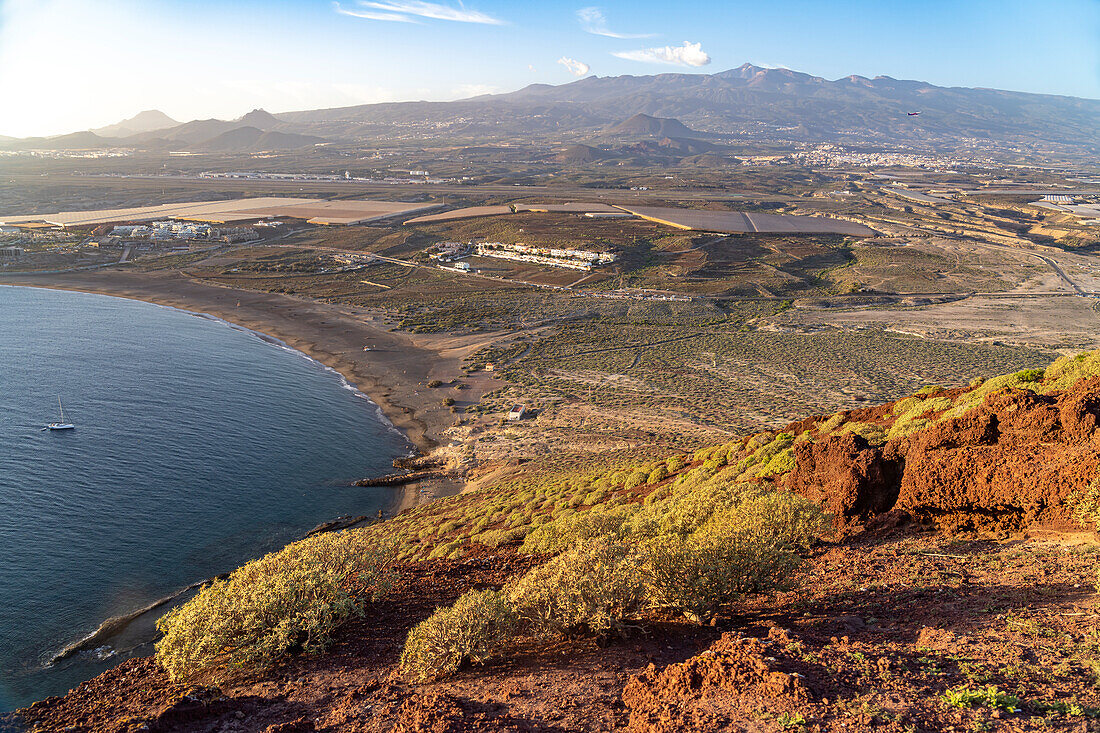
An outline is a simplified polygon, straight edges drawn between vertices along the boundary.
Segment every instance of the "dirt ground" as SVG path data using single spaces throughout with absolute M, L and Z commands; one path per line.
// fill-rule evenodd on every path
M 495 587 L 533 562 L 506 552 L 458 561 L 430 562 L 407 568 L 400 590 L 342 629 L 329 654 L 298 658 L 255 678 L 187 685 L 171 684 L 149 659 L 134 659 L 78 687 L 66 697 L 47 699 L 21 712 L 28 730 L 115 731 L 669 731 L 852 731 L 1095 730 L 1100 709 L 1100 638 L 1095 625 L 1100 613 L 1093 587 L 1099 548 L 1090 537 L 1052 534 L 1003 538 L 953 537 L 926 531 L 895 515 L 879 527 L 817 548 L 803 569 L 801 590 L 763 596 L 708 627 L 657 616 L 645 619 L 630 639 L 601 649 L 591 639 L 528 644 L 484 666 L 466 669 L 450 680 L 422 685 L 407 684 L 395 669 L 405 635 L 412 625 L 469 588 Z M 960 706 L 950 703 L 980 690 L 987 696 Z
M 785 324 L 809 327 L 824 324 L 843 328 L 882 327 L 908 334 L 931 338 L 983 342 L 997 341 L 1019 345 L 1054 348 L 1095 348 L 1100 346 L 1100 300 L 1066 294 L 1058 295 L 1008 297 L 977 295 L 962 299 L 910 308 L 842 307 L 823 309 L 796 302 L 795 307 L 774 319 Z

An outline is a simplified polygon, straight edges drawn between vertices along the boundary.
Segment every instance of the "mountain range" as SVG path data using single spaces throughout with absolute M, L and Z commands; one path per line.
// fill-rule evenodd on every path
M 855 76 L 832 80 L 795 71 L 746 65 L 716 74 L 663 74 L 648 76 L 589 77 L 563 85 L 533 84 L 514 92 L 447 102 L 399 102 L 271 114 L 258 109 L 235 121 L 197 120 L 181 124 L 154 110 L 105 128 L 66 136 L 0 142 L 1 148 L 126 146 L 226 152 L 291 149 L 326 142 L 359 145 L 394 139 L 421 141 L 471 140 L 508 142 L 540 140 L 558 144 L 596 144 L 622 138 L 679 140 L 706 138 L 715 143 L 779 142 L 898 146 L 940 151 L 1049 152 L 1092 157 L 1100 152 L 1100 100 L 976 88 L 940 87 L 925 82 Z

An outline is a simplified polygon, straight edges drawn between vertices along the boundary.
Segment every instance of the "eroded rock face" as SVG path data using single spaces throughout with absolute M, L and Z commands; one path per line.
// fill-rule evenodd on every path
M 788 487 L 823 505 L 842 524 L 855 520 L 864 520 L 890 509 L 897 499 L 902 460 L 891 451 L 869 446 L 866 440 L 858 435 L 847 433 L 829 436 L 821 441 L 797 444 L 794 449 L 796 467 L 785 480 Z
M 1061 529 L 1075 528 L 1071 496 L 1085 491 L 1096 477 L 1100 461 L 1100 435 L 1096 429 L 1100 412 L 1100 380 L 1094 379 L 1080 383 L 1071 392 L 1050 396 L 1021 391 L 994 394 L 971 413 L 938 424 L 912 437 L 905 451 L 905 466 L 896 507 L 945 529 L 1012 530 L 1038 525 Z
M 722 731 L 743 731 L 760 729 L 759 715 L 753 714 L 760 698 L 769 700 L 772 712 L 793 711 L 808 699 L 808 693 L 801 680 L 795 675 L 773 669 L 775 659 L 770 657 L 764 644 L 758 639 L 727 633 L 708 650 L 679 664 L 672 664 L 659 671 L 653 664 L 628 682 L 622 693 L 622 700 L 629 712 L 628 732 L 633 733 L 678 733 L 689 730 Z
M 857 435 L 845 434 L 795 446 L 796 469 L 785 478 L 785 486 L 823 504 L 837 519 L 838 525 L 848 525 L 894 509 L 944 529 L 1008 531 L 1040 526 L 1058 529 L 1081 528 L 1073 518 L 1072 496 L 1085 492 L 1100 470 L 1100 377 L 1080 381 L 1070 391 L 1047 396 L 1019 389 L 990 394 L 981 405 L 962 416 L 938 422 L 909 437 L 893 440 L 880 448 L 871 446 Z

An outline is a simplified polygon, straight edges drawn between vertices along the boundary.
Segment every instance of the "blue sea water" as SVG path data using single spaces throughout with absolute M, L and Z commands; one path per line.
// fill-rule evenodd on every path
M 229 570 L 301 536 L 318 523 L 342 515 L 372 515 L 397 503 L 394 489 L 350 487 L 349 480 L 387 472 L 394 457 L 409 452 L 409 443 L 386 423 L 375 406 L 329 369 L 254 333 L 206 317 L 129 300 L 71 292 L 0 286 L 0 712 L 64 691 L 131 655 L 152 652 L 131 635 L 110 648 L 84 652 L 48 668 L 43 664 L 61 648 L 95 630 L 104 618 L 128 613 L 192 583 Z M 59 394 L 75 431 L 42 432 L 43 425 L 56 419 Z

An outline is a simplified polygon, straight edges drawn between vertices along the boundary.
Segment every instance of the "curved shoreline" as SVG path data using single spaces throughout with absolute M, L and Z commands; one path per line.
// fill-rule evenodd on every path
M 393 333 L 384 318 L 366 310 L 327 304 L 289 295 L 243 290 L 181 277 L 108 271 L 55 274 L 15 273 L 0 275 L 0 284 L 72 291 L 136 300 L 214 318 L 278 342 L 339 373 L 347 382 L 376 405 L 386 420 L 424 454 L 441 444 L 443 430 L 450 425 L 449 413 L 443 421 L 425 400 L 409 399 L 419 394 L 417 387 L 427 382 L 439 355 L 415 343 L 407 335 Z M 340 335 L 323 333 L 339 326 L 345 327 Z M 367 341 L 373 350 L 363 351 Z
M 427 426 L 417 418 L 412 410 L 391 400 L 375 400 L 370 391 L 358 387 L 363 375 L 351 359 L 342 358 L 339 351 L 322 348 L 298 335 L 271 328 L 257 328 L 256 316 L 234 319 L 223 317 L 225 307 L 209 307 L 197 298 L 181 298 L 180 294 L 170 293 L 160 297 L 151 292 L 137 293 L 129 289 L 120 289 L 83 282 L 56 282 L 58 275 L 52 273 L 47 276 L 33 277 L 0 277 L 0 287 L 4 286 L 66 291 L 142 302 L 212 321 L 256 337 L 267 345 L 290 351 L 324 369 L 335 373 L 346 387 L 353 391 L 358 398 L 368 400 L 386 428 L 397 431 L 410 443 L 425 453 L 437 444 L 428 434 Z M 211 580 L 207 577 L 131 611 L 104 619 L 91 633 L 70 642 L 52 655 L 45 666 L 51 666 L 77 653 L 108 642 L 125 631 L 134 621 L 171 603 Z M 388 516 L 394 516 L 420 503 L 421 483 L 409 483 L 390 494 L 390 504 L 385 510 Z M 341 518 L 317 526 L 307 534 L 292 541 L 323 531 L 330 531 L 374 520 L 361 516 L 351 523 L 340 523 Z M 383 380 L 371 381 L 375 389 L 393 389 Z M 226 290 L 231 294 L 244 296 L 248 291 Z M 266 294 L 257 294 L 261 303 L 267 304 Z

